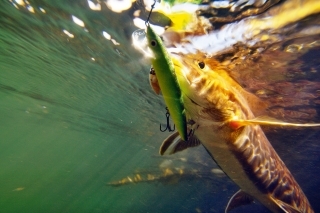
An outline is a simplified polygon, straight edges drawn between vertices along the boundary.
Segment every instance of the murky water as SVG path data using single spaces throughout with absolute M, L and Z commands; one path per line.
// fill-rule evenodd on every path
M 136 28 L 132 21 L 132 12 L 139 3 L 129 10 L 119 13 L 112 12 L 103 3 L 101 11 L 95 11 L 89 8 L 87 1 L 51 1 L 31 1 L 27 3 L 4 1 L 0 3 L 0 183 L 0 212 L 106 212 L 223 212 L 228 200 L 238 189 L 226 176 L 208 174 L 206 171 L 216 167 L 204 149 L 201 147 L 168 157 L 160 157 L 157 152 L 161 142 L 169 133 L 160 133 L 159 123 L 165 123 L 165 106 L 160 96 L 155 96 L 149 85 L 148 79 L 149 65 L 139 52 L 132 47 L 131 34 Z M 269 138 L 303 189 L 315 211 L 320 211 L 319 199 L 320 147 L 318 142 L 319 130 L 315 129 L 292 131 L 284 129 L 272 129 L 267 132 Z M 145 173 L 160 174 L 164 162 L 168 162 L 172 168 L 178 165 L 191 175 L 182 177 L 114 187 L 107 184 L 137 173 Z M 256 204 L 235 209 L 234 212 L 268 212 L 262 205 Z M 309 57 L 313 64 L 313 69 L 319 72 L 319 64 Z M 319 121 L 319 115 L 314 120 L 308 119 L 314 122 Z M 191 173 L 195 169 L 200 169 L 195 174 Z

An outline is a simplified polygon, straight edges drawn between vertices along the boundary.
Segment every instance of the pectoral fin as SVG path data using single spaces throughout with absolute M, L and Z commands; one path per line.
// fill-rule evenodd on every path
M 235 119 L 229 122 L 230 127 L 234 129 L 236 129 L 243 126 L 250 125 L 262 125 L 281 126 L 300 127 L 320 127 L 320 124 L 318 123 L 304 123 L 306 124 L 292 123 L 284 122 L 280 120 L 275 119 L 267 116 L 263 116 L 248 120 Z
M 253 201 L 254 201 L 252 197 L 241 190 L 240 190 L 234 194 L 230 199 L 225 210 L 225 213 L 226 213 L 232 210 L 233 209 L 243 205 L 247 205 L 253 203 Z
M 184 150 L 190 147 L 194 147 L 200 145 L 200 141 L 194 136 L 192 136 L 187 140 L 189 141 L 185 141 L 181 139 L 178 132 L 175 132 L 165 139 L 162 144 L 159 151 L 160 155 L 168 155 L 173 154 L 180 151 Z

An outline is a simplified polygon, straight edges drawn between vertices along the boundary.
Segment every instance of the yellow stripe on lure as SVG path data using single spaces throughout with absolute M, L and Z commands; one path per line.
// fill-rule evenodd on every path
M 160 88 L 166 104 L 169 110 L 171 116 L 176 126 L 180 136 L 182 140 L 187 141 L 188 137 L 187 132 L 187 125 L 185 112 L 183 103 L 181 97 L 181 91 L 175 74 L 174 65 L 171 58 L 163 44 L 161 39 L 154 31 L 148 23 L 147 26 L 147 30 L 146 34 L 148 45 L 152 52 L 153 56 L 151 60 Z

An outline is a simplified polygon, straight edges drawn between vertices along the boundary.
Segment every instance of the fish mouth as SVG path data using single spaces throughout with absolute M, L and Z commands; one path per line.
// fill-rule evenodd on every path
M 192 103 L 198 106 L 203 107 L 195 101 L 187 95 L 185 95 Z
M 181 53 L 171 52 L 170 51 L 170 55 L 178 60 L 182 63 L 186 64 L 186 61 L 190 61 L 193 60 L 189 57 L 191 56 L 185 55 L 182 56 Z M 180 69 L 182 67 L 178 64 L 176 65 L 179 65 Z

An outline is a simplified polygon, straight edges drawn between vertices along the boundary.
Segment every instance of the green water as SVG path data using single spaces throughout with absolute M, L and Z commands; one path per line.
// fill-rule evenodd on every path
M 223 212 L 227 201 L 238 188 L 225 177 L 206 177 L 199 175 L 185 180 L 168 183 L 145 183 L 128 185 L 121 187 L 110 187 L 107 183 L 121 179 L 140 170 L 159 173 L 159 164 L 165 159 L 173 160 L 183 157 L 199 154 L 205 169 L 214 167 L 212 161 L 202 148 L 172 157 L 159 158 L 158 149 L 162 141 L 169 133 L 159 133 L 159 122 L 165 123 L 165 108 L 162 98 L 153 94 L 148 81 L 149 65 L 131 45 L 131 33 L 136 29 L 132 23 L 131 10 L 120 14 L 114 13 L 105 8 L 97 12 L 89 9 L 86 1 L 29 1 L 35 10 L 34 14 L 21 6 L 16 7 L 8 1 L 1 1 L 0 6 L 0 203 L 0 213 L 34 212 Z M 304 188 L 314 206 L 320 194 L 313 189 L 320 186 L 316 176 L 308 171 L 312 170 L 319 174 L 319 144 L 313 143 L 307 150 L 303 149 L 303 142 L 315 141 L 315 134 L 308 137 L 299 137 L 299 143 L 289 143 L 290 149 L 286 146 L 278 147 L 284 155 L 289 167 L 298 175 L 298 181 Z M 237 210 L 244 212 L 249 209 L 260 212 L 268 212 L 260 204 Z M 85 22 L 85 28 L 76 25 L 72 20 L 72 14 Z M 116 45 L 111 41 L 103 37 L 102 30 L 107 32 L 121 45 Z M 306 166 L 305 171 L 298 170 L 300 161 Z M 189 162 L 185 167 L 196 168 L 199 166 Z M 73 34 L 74 38 L 68 37 L 63 30 Z M 293 154 L 299 162 L 290 160 Z M 40 7 L 46 11 L 41 13 Z M 304 157 L 307 152 L 309 159 Z
M 122 212 L 130 209 L 130 205 L 124 207 L 117 199 L 128 200 L 132 193 L 106 188 L 107 182 L 127 175 L 139 166 L 147 165 L 145 158 L 151 154 L 156 154 L 158 150 L 145 146 L 153 140 L 155 146 L 159 145 L 160 139 L 158 132 L 152 130 L 158 128 L 158 115 L 149 109 L 162 110 L 161 99 L 151 94 L 147 80 L 147 68 L 136 62 L 140 57 L 131 47 L 130 40 L 124 36 L 123 29 L 114 27 L 119 23 L 109 22 L 111 15 L 121 19 L 120 15 L 111 13 L 100 16 L 74 1 L 54 4 L 42 2 L 37 5 L 46 10 L 46 15 L 38 11 L 33 14 L 21 8 L 17 9 L 8 2 L 1 2 L 0 55 L 0 115 L 1 121 L 0 138 L 0 178 L 1 182 L 0 193 L 0 212 L 105 212 L 112 209 L 123 208 L 112 212 Z M 86 32 L 80 27 L 74 24 L 71 19 L 73 12 L 87 18 L 96 32 Z M 103 38 L 102 33 L 98 34 L 99 28 L 105 29 L 121 44 L 117 47 L 110 41 Z M 76 35 L 74 39 L 69 38 L 61 30 L 67 29 Z M 137 197 L 143 190 L 134 193 Z
M 85 1 L 52 2 L 52 1 L 31 2 L 35 10 L 34 15 L 21 6 L 18 10 L 8 2 L 1 2 L 0 17 L 0 132 L 0 212 L 8 213 L 15 212 L 158 212 L 181 210 L 181 202 L 173 203 L 171 199 L 183 199 L 185 211 L 194 212 L 200 202 L 189 202 L 194 200 L 193 184 L 201 185 L 204 190 L 206 186 L 199 181 L 195 180 L 186 187 L 178 184 L 170 185 L 145 184 L 120 187 L 110 187 L 107 183 L 121 179 L 141 168 L 157 173 L 162 159 L 158 157 L 158 147 L 167 134 L 158 132 L 160 120 L 165 122 L 165 107 L 161 98 L 153 94 L 148 81 L 149 64 L 144 62 L 140 53 L 132 48 L 130 36 L 135 27 L 131 24 L 131 19 L 126 13 L 118 14 L 109 11 L 95 12 L 88 9 Z M 87 32 L 71 20 L 72 14 L 86 22 Z M 116 45 L 103 37 L 102 30 L 107 32 L 121 45 Z M 64 28 L 73 34 L 73 39 L 63 33 Z M 40 12 L 39 7 L 43 8 L 47 13 Z M 196 195 L 203 192 L 199 190 Z

